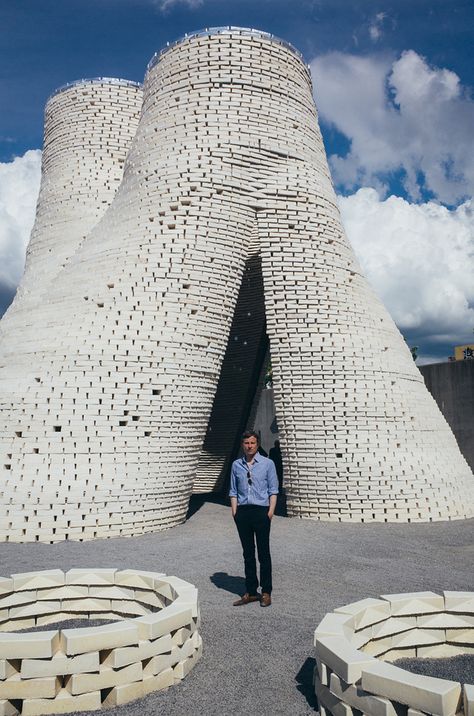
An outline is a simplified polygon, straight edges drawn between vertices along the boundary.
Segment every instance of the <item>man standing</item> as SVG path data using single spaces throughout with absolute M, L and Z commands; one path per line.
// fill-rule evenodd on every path
M 229 496 L 231 503 L 232 515 L 236 524 L 243 551 L 245 570 L 246 592 L 233 606 L 238 606 L 258 601 L 262 607 L 270 606 L 272 587 L 272 568 L 269 542 L 271 521 L 276 507 L 278 488 L 278 481 L 274 462 L 258 453 L 259 439 L 255 432 L 247 431 L 242 436 L 242 447 L 244 455 L 233 462 L 232 466 Z M 258 592 L 258 585 L 255 552 L 255 540 L 260 566 L 260 584 L 262 591 L 261 596 Z

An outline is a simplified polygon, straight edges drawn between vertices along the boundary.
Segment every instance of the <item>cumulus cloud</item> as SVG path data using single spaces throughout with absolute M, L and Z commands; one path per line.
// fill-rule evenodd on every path
M 311 63 L 317 103 L 322 120 L 335 128 L 350 140 L 350 149 L 346 156 L 330 156 L 335 181 L 347 192 L 361 186 L 373 186 L 381 190 L 386 189 L 391 178 L 398 173 L 402 175 L 407 193 L 413 200 L 420 200 L 423 189 L 443 203 L 455 205 L 472 195 L 474 187 L 474 154 L 471 150 L 474 121 L 474 101 L 455 73 L 449 70 L 430 67 L 425 59 L 410 49 L 396 59 L 385 56 L 364 57 L 335 52 L 318 57 Z
M 392 196 L 383 200 L 373 188 L 361 188 L 353 196 L 339 197 L 340 210 L 346 231 L 367 278 L 388 309 L 401 331 L 410 335 L 410 342 L 421 346 L 446 346 L 446 356 L 450 353 L 453 345 L 471 341 L 474 322 L 474 201 L 468 201 L 452 210 L 435 203 L 413 204 L 399 197 Z
M 456 209 L 449 209 L 434 202 L 415 204 L 396 196 L 383 199 L 375 189 L 365 187 L 350 196 L 339 197 L 340 210 L 345 228 L 366 276 L 390 312 L 401 331 L 410 337 L 410 344 L 421 346 L 421 362 L 429 362 L 451 353 L 453 345 L 471 341 L 474 320 L 474 201 L 466 201 Z M 25 251 L 34 218 L 37 195 L 39 189 L 41 152 L 31 151 L 9 163 L 0 165 L 0 315 L 12 298 L 23 269 Z
M 0 294 L 11 298 L 22 274 L 26 247 L 34 220 L 36 204 L 39 189 L 41 170 L 41 150 L 31 150 L 9 163 L 0 163 Z

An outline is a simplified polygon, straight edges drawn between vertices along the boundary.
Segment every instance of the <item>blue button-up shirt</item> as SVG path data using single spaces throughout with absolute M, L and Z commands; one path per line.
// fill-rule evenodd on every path
M 237 501 L 238 505 L 248 505 L 269 506 L 269 496 L 278 494 L 278 480 L 275 465 L 272 460 L 257 453 L 254 457 L 254 461 L 251 467 L 249 467 L 244 456 L 234 461 L 232 465 L 229 495 L 229 497 L 237 497 Z M 250 473 L 252 484 L 248 484 L 248 473 Z

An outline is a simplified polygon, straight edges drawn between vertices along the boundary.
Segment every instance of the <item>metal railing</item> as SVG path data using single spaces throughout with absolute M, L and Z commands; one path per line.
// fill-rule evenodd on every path
M 73 87 L 88 84 L 97 84 L 102 83 L 112 85 L 128 86 L 140 88 L 143 87 L 141 83 L 129 80 L 119 78 L 101 77 L 94 78 L 87 78 L 81 79 L 62 85 L 58 88 L 48 97 L 48 101 L 57 95 Z

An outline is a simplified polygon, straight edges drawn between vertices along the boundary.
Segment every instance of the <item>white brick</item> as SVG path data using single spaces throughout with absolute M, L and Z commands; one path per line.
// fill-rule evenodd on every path
M 320 622 L 314 632 L 314 646 L 318 637 L 327 636 L 341 636 L 350 639 L 354 631 L 354 617 L 348 614 L 342 613 L 328 613 Z
M 114 576 L 117 569 L 102 568 L 98 569 L 70 569 L 66 574 L 66 585 L 86 585 L 97 586 L 109 584 L 114 584 Z
M 71 713 L 81 711 L 91 711 L 101 709 L 101 696 L 100 691 L 86 693 L 77 696 L 73 696 L 65 689 L 61 689 L 54 699 L 42 699 L 28 698 L 23 701 L 21 716 L 39 716 L 45 714 L 56 714 Z
M 467 614 L 474 614 L 474 592 L 470 591 L 445 591 L 444 593 L 445 605 L 446 611 L 455 612 L 461 612 Z
M 355 683 L 360 678 L 362 668 L 367 665 L 375 661 L 372 657 L 357 650 L 346 640 L 340 637 L 322 637 L 316 641 L 316 652 L 318 656 L 330 669 L 338 674 L 342 679 L 348 683 Z
M 59 647 L 59 631 L 48 631 L 28 634 L 4 633 L 0 633 L 0 658 L 9 659 L 34 658 L 48 658 L 52 657 Z
M 54 698 L 58 692 L 61 686 L 60 680 L 56 677 L 50 677 L 22 680 L 18 674 L 0 682 L 0 699 L 6 699 L 15 700 L 35 698 Z
M 373 638 L 380 638 L 392 635 L 396 635 L 406 631 L 412 630 L 417 624 L 417 617 L 406 617 L 402 618 L 391 618 L 381 622 L 372 627 Z
M 392 647 L 394 648 L 415 647 L 433 644 L 443 644 L 446 640 L 446 634 L 445 630 L 439 629 L 414 629 L 397 635 L 392 636 Z
M 361 711 L 368 716 L 397 716 L 397 712 L 390 700 L 379 697 L 364 691 L 358 686 L 346 683 L 342 680 L 333 672 L 330 678 L 330 690 L 333 695 L 350 706 Z
M 143 661 L 157 655 L 170 652 L 173 646 L 171 636 L 168 634 L 153 641 L 145 640 L 140 640 L 138 647 L 127 647 L 117 648 L 113 650 L 107 655 L 103 661 L 104 665 L 110 666 L 114 668 L 119 668 L 135 661 Z
M 328 709 L 329 713 L 335 716 L 352 716 L 352 708 L 346 704 L 331 693 L 329 689 L 318 681 L 315 682 L 315 691 L 321 711 L 321 707 Z
M 59 675 L 68 675 L 80 673 L 99 671 L 99 652 L 92 652 L 83 654 L 73 657 L 68 657 L 61 652 L 57 652 L 51 659 L 23 659 L 21 662 L 21 678 L 25 679 Z
M 431 592 L 417 592 L 413 593 L 408 593 L 381 595 L 381 598 L 386 600 L 390 603 L 392 615 L 397 616 L 425 614 L 435 612 L 440 612 L 444 611 L 444 597 Z
M 361 629 L 391 616 L 390 605 L 382 599 L 367 598 L 335 609 L 335 613 L 351 614 L 354 618 L 354 625 L 356 629 Z
M 61 647 L 62 651 L 69 655 L 84 653 L 88 651 L 110 649 L 122 646 L 129 646 L 138 645 L 139 637 L 138 628 L 135 623 L 119 622 L 98 627 L 88 628 L 66 629 L 61 631 Z
M 114 669 L 102 666 L 99 673 L 81 674 L 75 674 L 67 678 L 65 683 L 65 687 L 72 695 L 76 695 L 88 692 L 136 682 L 141 680 L 143 675 L 142 663 L 135 663 L 120 669 Z
M 474 627 L 469 629 L 446 629 L 446 641 L 448 642 L 465 644 L 469 646 L 474 646 Z
M 12 662 L 4 659 L 0 659 L 0 680 L 6 679 L 18 672 L 18 670 L 16 667 L 19 663 L 14 661 Z
M 127 586 L 136 588 L 153 589 L 155 580 L 165 576 L 164 574 L 157 572 L 151 572 L 140 570 L 129 570 L 118 570 L 115 575 L 115 583 L 119 585 Z
M 13 591 L 13 579 L 11 578 L 0 577 L 0 596 L 2 596 L 2 604 L 3 602 L 3 596 L 9 594 Z
M 474 716 L 474 685 L 465 684 L 463 688 L 463 704 L 464 716 Z
M 24 590 L 31 590 L 63 585 L 65 581 L 65 576 L 62 570 L 57 569 L 55 570 L 46 570 L 37 572 L 19 573 L 12 575 L 14 590 L 18 592 Z
M 9 700 L 0 699 L 0 716 L 16 716 L 20 713 L 12 702 L 8 701 Z
M 192 611 L 191 607 L 185 606 L 177 606 L 173 603 L 161 612 L 139 617 L 134 620 L 134 624 L 138 628 L 141 639 L 155 639 L 181 627 L 188 625 L 191 621 L 192 617 Z

